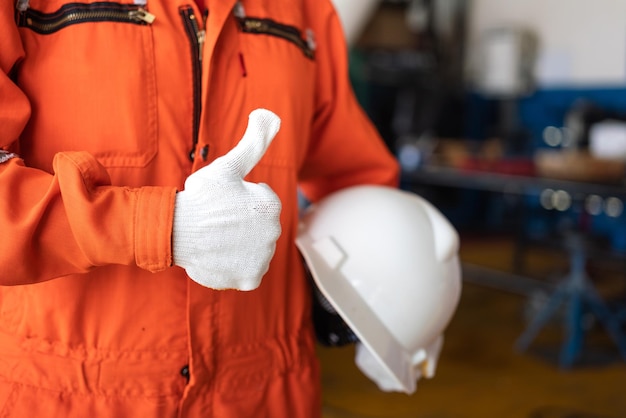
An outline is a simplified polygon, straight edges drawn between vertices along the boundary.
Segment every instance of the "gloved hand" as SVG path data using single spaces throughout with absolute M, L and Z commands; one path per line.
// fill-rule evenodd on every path
M 272 111 L 257 109 L 250 113 L 246 132 L 241 140 L 230 152 L 190 175 L 186 180 L 184 190 L 177 193 L 174 211 L 172 246 L 174 264 L 184 268 L 191 279 L 204 286 L 216 289 L 228 289 L 251 290 L 259 286 L 262 276 L 266 273 L 275 250 L 275 244 L 281 232 L 279 217 L 282 203 L 268 185 L 248 182 L 242 180 L 260 160 L 280 127 L 280 120 Z

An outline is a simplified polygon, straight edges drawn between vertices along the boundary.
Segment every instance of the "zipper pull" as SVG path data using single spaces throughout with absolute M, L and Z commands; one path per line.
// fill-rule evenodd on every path
M 142 8 L 139 8 L 141 9 L 130 11 L 129 13 L 129 17 L 137 21 L 142 21 L 148 24 L 152 24 L 156 18 L 157 17 L 146 10 Z
M 241 2 L 242 1 L 237 1 L 233 9 L 233 13 L 236 18 L 240 19 L 244 19 L 246 16 L 245 10 Z
M 204 30 L 198 30 L 196 34 L 198 42 L 199 54 L 199 60 L 202 61 L 203 57 L 203 46 L 205 42 L 206 36 L 206 31 Z
M 308 47 L 311 51 L 315 51 L 316 49 L 317 43 L 316 45 L 315 35 L 312 29 L 308 28 L 310 29 L 306 29 L 306 43 Z
M 206 35 L 205 30 L 201 28 L 195 15 L 192 12 L 189 16 L 189 19 L 192 25 L 192 27 L 195 32 L 196 39 L 198 48 L 198 57 L 200 61 L 202 61 L 203 55 L 203 46 L 205 41 Z
M 29 7 L 30 0 L 17 0 L 16 5 L 16 9 L 20 12 L 22 13 L 26 11 Z

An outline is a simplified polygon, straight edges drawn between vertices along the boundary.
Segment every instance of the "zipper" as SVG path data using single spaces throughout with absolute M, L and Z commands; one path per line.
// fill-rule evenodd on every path
M 143 25 L 151 24 L 156 17 L 141 6 L 106 2 L 97 2 L 92 4 L 80 3 L 70 3 L 63 6 L 54 13 L 44 13 L 31 9 L 22 10 L 17 12 L 16 19 L 19 26 L 29 28 L 38 33 L 43 34 L 50 34 L 71 25 L 88 22 L 97 22 L 102 21 L 128 23 Z
M 297 46 L 307 58 L 314 59 L 314 47 L 310 39 L 304 39 L 300 30 L 293 26 L 285 25 L 269 19 L 264 19 L 249 17 L 239 17 L 238 20 L 241 30 L 246 33 L 257 34 L 264 34 L 278 37 L 289 41 Z
M 200 118 L 202 106 L 201 105 L 201 87 L 203 47 L 205 41 L 206 33 L 202 27 L 194 13 L 193 8 L 189 7 L 180 9 L 180 13 L 186 33 L 188 37 L 190 44 L 192 64 L 193 101 L 192 132 L 192 147 L 189 153 L 189 159 L 193 162 L 195 158 L 195 150 L 198 142 Z

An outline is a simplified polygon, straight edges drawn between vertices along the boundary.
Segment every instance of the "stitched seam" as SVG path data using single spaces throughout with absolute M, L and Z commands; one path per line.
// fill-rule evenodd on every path
M 5 378 L 5 381 L 11 383 L 14 388 L 9 396 L 14 397 L 18 395 L 17 387 L 28 388 L 51 393 L 58 394 L 70 394 L 73 396 L 89 398 L 91 397 L 110 398 L 128 398 L 132 399 L 137 398 L 143 399 L 148 398 L 156 398 L 154 399 L 173 397 L 180 397 L 180 393 L 178 391 L 166 392 L 162 394 L 155 394 L 139 393 L 136 395 L 131 395 L 125 394 L 126 390 L 122 391 L 113 390 L 108 393 L 96 392 L 82 392 L 66 390 L 57 390 L 38 386 L 31 384 L 10 380 Z M 0 418 L 4 417 L 6 415 L 2 415 Z

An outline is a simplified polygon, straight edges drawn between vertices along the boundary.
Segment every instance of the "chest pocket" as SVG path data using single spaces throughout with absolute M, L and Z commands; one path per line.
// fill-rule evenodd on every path
M 30 9 L 15 14 L 27 55 L 18 69 L 17 81 L 32 103 L 32 116 L 22 138 L 24 157 L 30 165 L 48 168 L 54 154 L 59 151 L 78 150 L 90 151 L 106 167 L 141 167 L 147 165 L 157 153 L 157 105 L 154 55 L 151 24 L 152 16 L 139 6 L 112 2 L 79 3 L 57 4 L 54 10 L 50 10 L 52 2 L 32 0 Z
M 312 31 L 308 30 L 303 34 L 297 27 L 288 25 L 282 24 L 271 19 L 266 19 L 250 17 L 240 17 L 237 20 L 241 30 L 245 33 L 252 34 L 273 36 L 274 37 L 283 39 L 291 43 L 296 47 L 301 50 L 305 57 L 310 59 L 314 59 L 314 53 L 315 45 Z
M 315 95 L 315 74 L 316 69 L 315 42 L 313 32 L 303 23 L 284 22 L 276 18 L 257 17 L 251 13 L 247 16 L 236 18 L 239 34 L 239 42 L 246 73 L 247 96 L 263 106 L 267 106 L 283 118 L 281 129 L 281 146 L 271 146 L 263 163 L 295 169 L 296 164 L 305 148 L 314 111 Z

